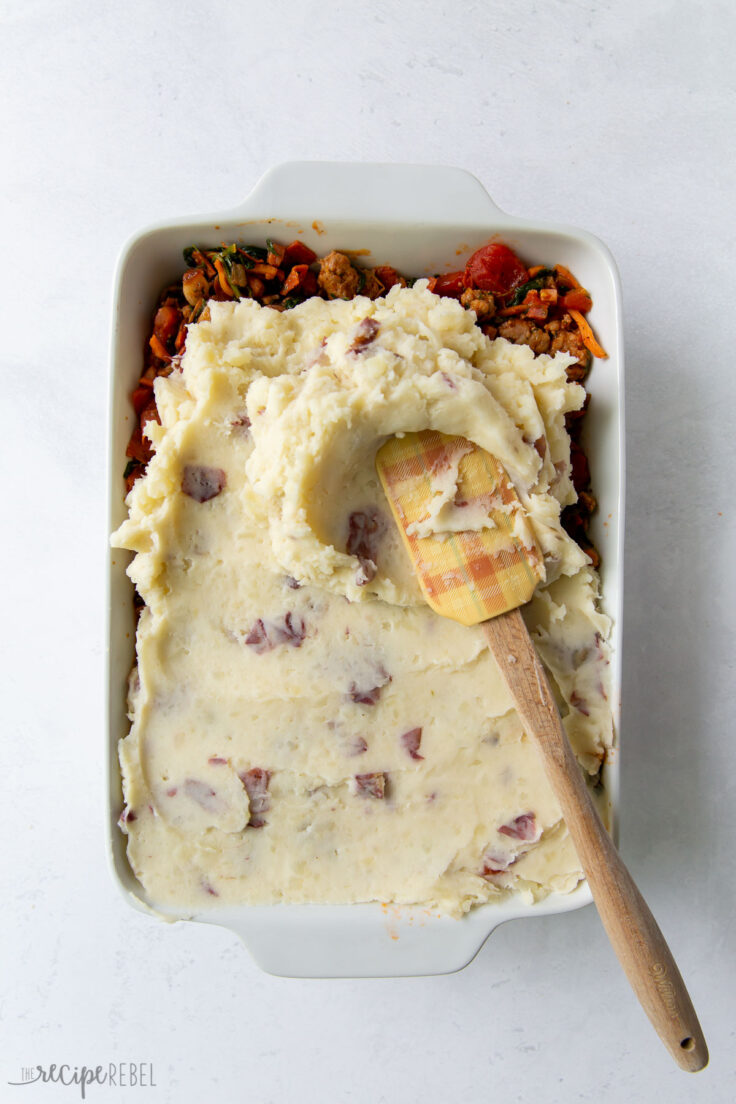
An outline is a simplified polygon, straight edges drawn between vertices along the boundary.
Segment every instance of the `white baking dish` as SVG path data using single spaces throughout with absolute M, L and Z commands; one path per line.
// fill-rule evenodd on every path
M 593 400 L 586 424 L 586 442 L 599 509 L 593 520 L 593 537 L 601 552 L 604 607 L 613 620 L 612 703 L 617 732 L 620 714 L 620 654 L 622 594 L 623 473 L 623 369 L 619 279 L 613 259 L 603 243 L 584 231 L 510 217 L 498 209 L 477 179 L 463 171 L 447 167 L 306 162 L 282 164 L 265 175 L 244 202 L 233 211 L 161 223 L 134 236 L 122 251 L 115 280 L 110 383 L 110 529 L 116 528 L 125 516 L 123 481 L 126 445 L 135 420 L 129 396 L 141 371 L 142 351 L 150 329 L 151 309 L 162 286 L 182 272 L 182 248 L 193 243 L 214 244 L 224 240 L 263 242 L 268 236 L 287 241 L 299 236 L 322 256 L 332 248 L 369 250 L 371 264 L 391 264 L 407 274 L 427 275 L 462 268 L 466 255 L 493 237 L 505 241 L 532 263 L 564 263 L 593 294 L 591 321 L 610 358 L 595 363 L 587 384 Z M 585 883 L 568 896 L 551 896 L 535 906 L 518 901 L 484 905 L 458 921 L 426 910 L 375 904 L 340 906 L 274 906 L 213 909 L 200 914 L 169 916 L 224 925 L 239 934 L 260 966 L 273 974 L 298 977 L 393 976 L 439 974 L 466 966 L 495 927 L 509 919 L 570 911 L 592 900 Z M 126 703 L 127 678 L 134 660 L 134 620 L 126 552 L 111 552 L 109 603 L 108 760 L 110 854 L 116 878 L 132 906 L 148 911 L 152 907 L 126 861 L 125 838 L 116 825 L 123 804 L 116 743 L 127 730 Z M 616 753 L 605 774 L 611 817 L 615 821 L 618 774 Z

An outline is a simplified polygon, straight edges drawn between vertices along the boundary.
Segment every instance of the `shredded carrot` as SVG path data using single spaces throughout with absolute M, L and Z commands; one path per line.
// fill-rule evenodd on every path
M 213 260 L 214 265 L 217 272 L 221 288 L 224 294 L 236 298 L 236 294 L 230 284 L 222 262 L 219 258 Z
M 597 341 L 587 320 L 579 311 L 570 308 L 569 313 L 577 324 L 584 344 L 595 357 L 601 359 L 605 359 L 609 356 Z
M 172 358 L 159 338 L 154 333 L 149 340 L 149 344 L 155 356 L 162 360 L 170 361 Z
M 255 264 L 247 271 L 256 275 L 262 276 L 266 279 L 275 279 L 279 278 L 283 275 L 280 269 L 270 264 L 260 262 Z
M 209 258 L 199 250 L 195 250 L 192 254 L 193 258 L 197 261 L 197 264 L 205 270 L 205 272 L 210 278 L 215 275 L 215 271 Z
M 567 268 L 560 264 L 555 264 L 554 270 L 558 278 L 561 278 L 573 288 L 579 288 L 582 286 L 579 282 Z

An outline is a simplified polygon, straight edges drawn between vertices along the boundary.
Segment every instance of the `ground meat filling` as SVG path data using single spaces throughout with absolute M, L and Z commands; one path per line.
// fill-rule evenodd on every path
M 318 277 L 319 288 L 324 292 L 327 298 L 334 299 L 352 299 L 360 292 L 361 276 L 357 269 L 353 267 L 348 257 L 336 251 L 332 251 L 322 260 Z

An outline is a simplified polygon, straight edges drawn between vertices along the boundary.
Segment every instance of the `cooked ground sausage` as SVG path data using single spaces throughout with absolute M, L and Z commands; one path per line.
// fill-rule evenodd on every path
M 496 308 L 494 296 L 491 292 L 471 288 L 467 288 L 463 293 L 460 299 L 462 306 L 475 312 L 478 322 L 492 317 L 495 313 Z
M 321 290 L 331 299 L 339 298 L 350 299 L 359 294 L 361 275 L 352 265 L 348 257 L 340 252 L 333 250 L 322 260 L 318 277 L 318 284 Z
M 553 336 L 550 351 L 553 354 L 559 351 L 570 354 L 576 358 L 576 364 L 570 366 L 568 370 L 568 378 L 578 380 L 584 378 L 589 368 L 591 356 L 583 341 L 581 334 L 576 330 L 562 330 Z
M 529 320 L 521 318 L 510 318 L 501 324 L 498 330 L 498 335 L 516 344 L 528 344 L 536 354 L 544 353 L 549 350 L 551 340 L 549 334 Z

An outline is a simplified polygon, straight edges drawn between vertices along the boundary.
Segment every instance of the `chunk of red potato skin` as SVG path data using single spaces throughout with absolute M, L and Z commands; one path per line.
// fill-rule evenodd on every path
M 515 839 L 530 842 L 535 842 L 541 837 L 541 832 L 536 823 L 535 813 L 524 813 L 517 817 L 509 824 L 500 825 L 498 831 L 502 834 Z
M 245 411 L 231 417 L 227 422 L 227 426 L 230 431 L 236 434 L 244 436 L 248 436 L 252 423 L 250 418 Z
M 262 768 L 252 768 L 243 772 L 239 772 L 239 777 L 248 795 L 249 800 L 250 816 L 246 827 L 259 828 L 263 827 L 267 822 L 264 815 L 271 808 L 268 790 L 271 776 L 271 772 Z
M 347 256 L 333 249 L 321 262 L 318 277 L 318 287 L 331 299 L 352 299 L 359 293 L 362 280 L 361 274 L 351 263 Z
M 378 701 L 382 691 L 385 686 L 392 681 L 392 677 L 386 672 L 381 664 L 376 670 L 375 683 L 372 687 L 366 688 L 359 687 L 357 683 L 353 682 L 351 683 L 348 691 L 350 700 L 358 704 L 371 705 L 375 705 Z
M 380 800 L 385 798 L 386 794 L 387 780 L 387 776 L 385 772 L 371 772 L 355 775 L 353 781 L 354 793 L 361 797 Z
M 200 883 L 202 888 L 207 895 L 215 897 L 219 897 L 219 893 L 214 888 L 211 884 L 206 878 L 202 878 Z
M 478 321 L 489 319 L 494 315 L 496 308 L 495 298 L 491 292 L 471 288 L 467 288 L 463 292 L 460 298 L 461 305 L 467 309 L 475 312 Z
M 210 784 L 198 779 L 187 778 L 184 782 L 182 789 L 184 794 L 209 813 L 220 813 L 224 807 L 224 801 Z
M 137 815 L 135 811 L 126 805 L 123 809 L 118 819 L 118 824 L 121 828 L 125 828 L 126 825 L 133 822 L 137 819 Z
M 570 696 L 570 703 L 573 707 L 575 709 L 586 717 L 590 717 L 590 711 L 588 707 L 588 703 L 575 689 Z
M 257 619 L 245 640 L 245 644 L 250 647 L 258 654 L 268 652 L 281 645 L 288 644 L 294 647 L 300 647 L 306 635 L 306 628 L 304 620 L 297 615 L 287 612 L 279 622 L 265 621 L 261 618 Z
M 515 344 L 524 344 L 529 346 L 535 354 L 545 353 L 549 351 L 551 343 L 551 338 L 544 330 L 537 326 L 533 322 L 523 318 L 508 318 L 498 328 L 497 335 Z
M 402 734 L 400 740 L 403 748 L 413 760 L 424 760 L 425 756 L 418 754 L 422 736 L 422 727 L 416 727 Z
M 198 503 L 204 503 L 218 496 L 226 486 L 227 479 L 225 471 L 221 469 L 202 465 L 189 464 L 184 467 L 182 476 L 181 489 L 183 493 Z
M 504 855 L 488 849 L 481 858 L 481 865 L 478 872 L 479 876 L 487 879 L 506 873 L 509 869 L 517 860 L 518 856 Z
M 354 511 L 348 518 L 348 535 L 346 543 L 347 554 L 357 557 L 360 566 L 356 576 L 356 582 L 360 587 L 371 581 L 377 572 L 378 549 L 385 530 L 385 521 L 377 509 Z
M 374 317 L 366 317 L 359 322 L 355 328 L 352 342 L 348 348 L 347 352 L 356 354 L 361 352 L 374 341 L 380 329 L 380 324 Z
M 349 757 L 356 757 L 365 753 L 368 748 L 368 744 L 364 737 L 360 736 L 354 736 L 349 739 L 345 748 L 345 754 Z

